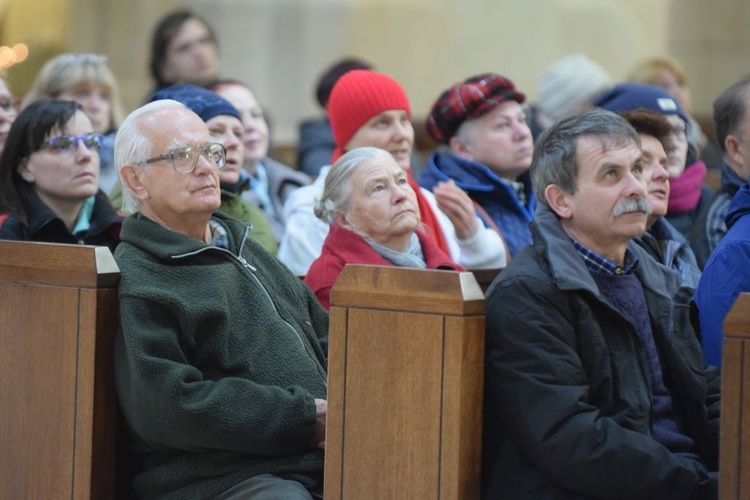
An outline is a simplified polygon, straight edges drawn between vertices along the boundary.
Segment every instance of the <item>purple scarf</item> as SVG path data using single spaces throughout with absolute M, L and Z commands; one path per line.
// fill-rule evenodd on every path
M 670 193 L 668 203 L 668 214 L 674 214 L 686 213 L 695 209 L 700 199 L 702 190 L 702 186 L 707 170 L 705 164 L 699 160 L 688 166 L 678 178 L 670 178 Z

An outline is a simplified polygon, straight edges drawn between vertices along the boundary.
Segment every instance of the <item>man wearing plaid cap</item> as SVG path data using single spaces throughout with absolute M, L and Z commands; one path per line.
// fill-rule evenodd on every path
M 536 203 L 528 172 L 533 152 L 533 140 L 521 104 L 525 99 L 510 80 L 492 73 L 485 73 L 456 84 L 445 90 L 434 104 L 426 123 L 428 133 L 437 141 L 447 146 L 447 150 L 434 152 L 430 157 L 420 181 L 423 187 L 431 189 L 442 182 L 451 181 L 467 192 L 474 203 L 477 213 L 486 226 L 497 231 L 504 240 L 511 256 L 515 255 L 532 241 L 528 225 L 532 219 Z

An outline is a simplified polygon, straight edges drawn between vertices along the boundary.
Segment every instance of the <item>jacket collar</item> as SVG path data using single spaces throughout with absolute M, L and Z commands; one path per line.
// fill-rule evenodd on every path
M 124 220 L 121 233 L 121 241 L 132 245 L 163 260 L 170 261 L 175 257 L 204 250 L 211 247 L 202 241 L 171 230 L 136 212 Z M 247 228 L 242 224 L 222 214 L 217 212 L 212 217 L 222 222 L 227 229 L 227 234 L 230 252 L 239 255 Z
M 599 292 L 598 288 L 579 253 L 563 228 L 559 219 L 546 205 L 540 204 L 535 214 L 535 218 L 531 225 L 535 246 L 539 245 L 540 251 L 544 253 L 549 264 L 551 275 L 557 287 L 561 290 L 586 290 L 598 296 Z M 635 273 L 644 287 L 662 295 L 671 297 L 673 291 L 678 287 L 679 277 L 676 272 L 660 264 L 641 247 L 631 241 L 627 247 L 639 261 Z
M 57 222 L 67 229 L 63 222 L 49 206 L 45 204 L 32 187 L 23 186 L 19 188 L 19 194 L 27 216 L 29 234 L 35 234 L 41 231 L 50 224 Z M 115 211 L 102 191 L 98 191 L 95 197 L 90 226 L 86 236 L 94 236 L 103 232 L 113 225 L 118 225 L 123 221 L 123 216 Z

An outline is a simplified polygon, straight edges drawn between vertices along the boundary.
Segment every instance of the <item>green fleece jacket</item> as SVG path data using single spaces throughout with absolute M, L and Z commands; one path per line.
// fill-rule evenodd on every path
M 276 259 L 248 237 L 249 227 L 219 213 L 213 216 L 228 228 L 229 251 L 171 231 L 137 214 L 125 219 L 115 257 L 120 269 L 120 326 L 115 349 L 115 373 L 119 402 L 135 442 L 135 449 L 144 459 L 145 471 L 135 478 L 136 492 L 143 498 L 193 499 L 210 498 L 250 477 L 267 473 L 286 475 L 322 473 L 324 453 L 315 447 L 315 398 L 327 398 L 326 370 L 328 315 L 308 288 Z
M 238 195 L 225 190 L 221 190 L 221 204 L 218 210 L 242 222 L 252 225 L 252 229 L 248 235 L 257 242 L 266 250 L 274 255 L 278 253 L 278 244 L 273 233 L 270 221 L 262 209 L 243 199 Z M 123 195 L 121 183 L 117 182 L 109 195 L 110 202 L 117 210 L 121 210 L 123 205 Z

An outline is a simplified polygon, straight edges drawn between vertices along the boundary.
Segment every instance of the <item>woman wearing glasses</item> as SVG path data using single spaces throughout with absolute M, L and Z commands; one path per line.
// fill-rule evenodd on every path
M 103 245 L 113 250 L 118 243 L 122 216 L 116 212 L 103 192 L 99 191 L 99 149 L 103 136 L 94 133 L 92 122 L 76 103 L 45 98 L 30 105 L 19 114 L 11 127 L 0 162 L 0 239 Z
M 44 97 L 75 101 L 90 118 L 95 133 L 104 135 L 103 143 L 99 150 L 101 171 L 100 186 L 104 192 L 109 193 L 117 181 L 117 174 L 113 165 L 113 150 L 115 133 L 124 117 L 124 113 L 116 79 L 108 64 L 108 59 L 105 55 L 68 53 L 49 60 L 38 73 L 28 93 L 23 97 L 22 108 Z

